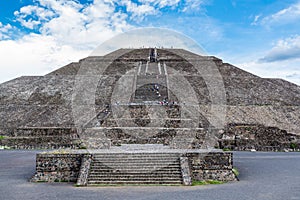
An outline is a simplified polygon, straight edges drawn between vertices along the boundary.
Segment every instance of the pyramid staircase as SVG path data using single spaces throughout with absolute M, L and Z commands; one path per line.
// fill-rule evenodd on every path
M 133 185 L 137 184 L 148 185 L 154 185 L 158 184 L 169 185 L 182 185 L 182 178 L 180 162 L 180 155 L 175 153 L 108 153 L 106 154 L 94 154 L 91 162 L 90 167 L 89 173 L 87 179 L 87 186 L 106 185 Z
M 141 151 L 138 149 L 123 152 L 115 151 L 116 146 L 126 144 L 130 146 L 148 144 L 162 146 L 166 145 L 174 149 L 182 148 L 183 149 L 191 149 L 193 141 L 196 137 L 202 135 L 204 129 L 196 127 L 198 119 L 194 119 L 191 112 L 180 113 L 179 105 L 175 104 L 166 105 L 161 102 L 169 100 L 176 101 L 170 97 L 168 89 L 168 80 L 166 67 L 165 63 L 144 61 L 140 60 L 136 70 L 131 92 L 133 95 L 130 103 L 119 102 L 111 105 L 107 111 L 107 115 L 100 113 L 91 121 L 84 135 L 85 139 L 94 144 L 92 149 L 108 149 L 105 153 L 95 152 L 91 153 L 92 157 L 83 161 L 80 177 L 77 182 L 77 185 L 88 186 L 111 185 L 189 185 L 191 177 L 187 175 L 188 161 L 183 161 L 182 153 L 165 151 L 153 151 L 158 149 L 152 148 Z M 102 140 L 106 143 L 112 142 L 109 145 L 101 145 Z

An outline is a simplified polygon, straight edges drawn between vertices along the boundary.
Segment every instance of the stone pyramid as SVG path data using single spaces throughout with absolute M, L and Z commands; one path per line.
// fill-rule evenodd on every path
M 162 144 L 169 145 L 174 148 L 206 148 L 210 147 L 227 148 L 238 150 L 256 149 L 261 150 L 281 150 L 291 148 L 296 149 L 300 142 L 299 138 L 300 132 L 300 86 L 281 79 L 274 79 L 262 78 L 247 72 L 212 56 L 203 56 L 181 49 L 120 49 L 104 56 L 88 57 L 77 62 L 69 64 L 44 76 L 21 77 L 7 82 L 0 85 L 0 135 L 5 136 L 0 140 L 0 144 L 20 149 L 51 148 L 69 147 L 74 148 L 104 148 L 124 144 Z

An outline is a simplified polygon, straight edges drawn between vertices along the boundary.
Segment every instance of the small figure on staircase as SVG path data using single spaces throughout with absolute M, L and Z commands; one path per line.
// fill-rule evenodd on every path
M 157 62 L 158 60 L 158 56 L 159 56 L 157 52 L 157 49 L 156 48 L 152 49 L 154 48 L 150 49 L 149 56 L 148 58 L 150 62 Z

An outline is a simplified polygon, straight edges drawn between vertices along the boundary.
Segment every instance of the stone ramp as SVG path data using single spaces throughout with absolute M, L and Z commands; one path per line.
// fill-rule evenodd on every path
M 175 153 L 123 153 L 117 154 L 110 153 L 106 154 L 94 154 L 92 160 L 88 177 L 87 185 L 89 186 L 107 184 L 112 185 L 123 184 L 121 185 L 136 184 L 155 184 L 178 185 L 182 185 L 182 179 L 180 161 L 180 155 Z

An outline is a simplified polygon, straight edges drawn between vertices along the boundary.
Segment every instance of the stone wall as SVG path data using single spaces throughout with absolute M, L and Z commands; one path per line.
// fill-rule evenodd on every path
M 80 174 L 80 172 L 88 173 L 92 155 L 90 154 L 71 153 L 63 154 L 37 154 L 36 161 L 36 172 L 30 181 L 37 182 L 76 182 L 83 186 L 87 184 L 85 182 L 86 180 L 87 174 Z M 186 160 L 181 163 L 182 171 L 186 180 L 185 184 L 188 185 L 193 181 L 211 180 L 228 181 L 234 181 L 238 178 L 233 174 L 232 152 L 199 152 L 195 151 L 195 153 L 181 153 L 180 158 Z
M 92 160 L 93 159 L 91 154 L 84 154 L 82 158 L 80 171 L 78 177 L 76 185 L 79 186 L 86 186 L 88 183 L 88 178 L 90 171 Z
M 70 148 L 80 148 L 80 142 L 75 128 L 46 128 L 40 127 L 42 128 L 20 128 L 11 130 L 6 133 L 5 139 L 0 140 L 0 146 L 7 146 L 14 149 L 47 149 Z
M 300 150 L 300 136 L 293 134 L 287 133 L 287 131 L 274 127 L 267 127 L 262 125 L 250 124 L 229 124 L 226 128 L 219 141 L 220 148 L 224 148 L 237 151 L 241 151 L 250 150 L 254 149 L 260 151 L 280 151 L 289 150 L 293 151 Z
M 193 129 L 173 128 L 148 127 L 147 127 L 142 127 L 138 129 L 132 128 L 105 128 L 97 130 L 103 132 L 107 138 L 111 140 L 113 146 L 117 145 L 126 144 L 157 144 L 172 145 L 174 147 L 174 142 L 182 142 L 182 140 L 187 141 L 190 146 L 189 148 L 195 149 L 196 148 L 205 148 L 203 145 L 204 140 L 207 133 L 204 129 L 198 128 Z M 179 144 L 179 146 L 174 149 L 181 148 Z M 186 148 L 188 147 L 183 147 Z
M 189 153 L 186 155 L 189 159 L 191 169 L 192 179 L 194 181 L 210 180 L 227 181 L 232 181 L 237 179 L 232 170 L 233 168 L 232 152 L 211 152 L 206 154 L 204 152 L 203 154 L 197 153 Z
M 36 172 L 34 176 L 32 177 L 31 181 L 34 182 L 76 182 L 78 178 L 81 165 L 82 158 L 84 154 L 75 154 L 72 153 L 68 154 L 37 154 L 36 159 Z

